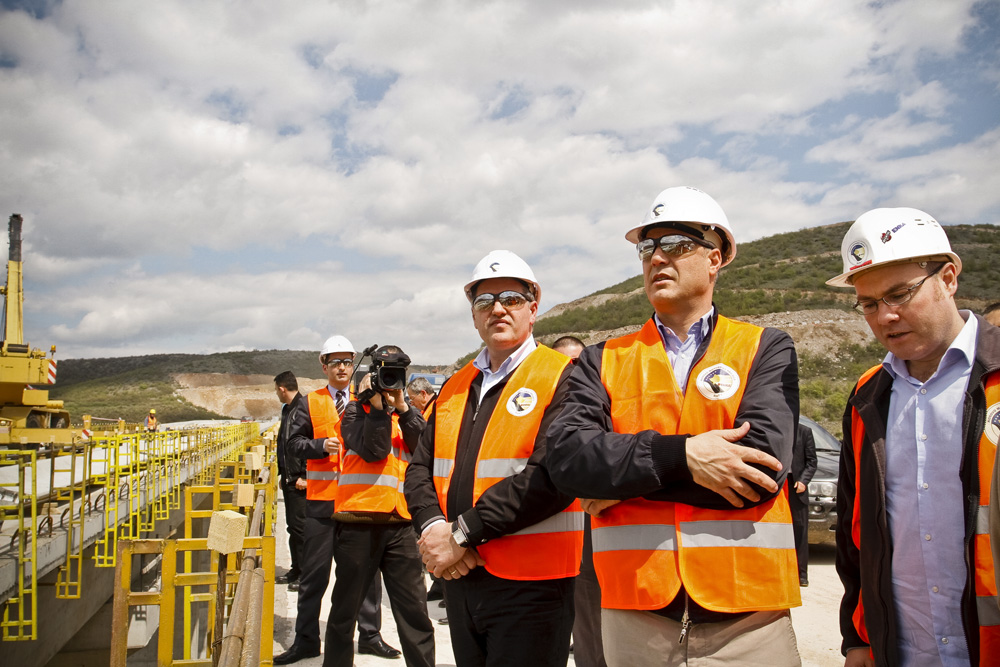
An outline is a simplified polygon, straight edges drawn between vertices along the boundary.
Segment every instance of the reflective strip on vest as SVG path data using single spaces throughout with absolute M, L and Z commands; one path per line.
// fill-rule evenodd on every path
M 339 483 L 342 487 L 350 485 L 385 486 L 395 489 L 400 485 L 397 477 L 391 475 L 364 473 L 352 473 L 348 474 L 343 474 L 340 478 Z
M 787 524 L 758 522 L 741 520 L 723 520 L 721 521 L 686 521 L 681 523 L 682 545 L 687 548 L 714 547 L 745 547 L 775 549 L 795 549 L 792 526 Z
M 399 460 L 403 462 L 408 464 L 411 459 L 411 453 L 404 449 L 399 447 L 393 446 L 392 451 L 393 455 Z
M 676 531 L 674 525 L 654 524 L 634 524 L 616 526 L 596 527 L 592 528 L 593 553 L 632 550 L 655 551 L 676 551 Z
M 980 626 L 1000 626 L 1000 607 L 998 607 L 998 596 L 977 596 L 976 601 Z
M 980 505 L 978 508 L 976 520 L 976 526 L 975 531 L 977 535 L 989 535 L 989 509 L 988 505 Z
M 526 535 L 546 533 L 556 533 L 582 531 L 584 528 L 584 512 L 562 511 L 535 524 L 511 534 L 514 535 Z
M 528 461 L 528 458 L 495 458 L 491 459 L 483 459 L 478 462 L 476 472 L 476 477 L 480 479 L 497 478 L 506 478 L 522 472 L 525 468 Z
M 306 477 L 307 480 L 337 480 L 339 476 L 339 471 L 319 470 L 307 470 Z
M 452 469 L 454 466 L 454 460 L 435 458 L 433 466 L 433 476 L 447 478 L 451 473 Z

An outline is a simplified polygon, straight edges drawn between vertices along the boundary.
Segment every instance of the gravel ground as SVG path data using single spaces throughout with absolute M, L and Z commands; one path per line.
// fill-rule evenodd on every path
M 801 589 L 803 606 L 792 610 L 792 617 L 803 665 L 810 667 L 832 667 L 844 664 L 839 652 L 840 637 L 838 628 L 837 611 L 843 588 L 834 570 L 834 549 L 830 546 L 812 546 L 810 556 L 809 587 Z M 273 649 L 275 655 L 287 649 L 293 641 L 297 594 L 288 592 L 286 586 L 278 585 L 275 592 L 274 640 Z M 449 666 L 455 665 L 447 626 L 438 624 L 437 620 L 444 616 L 444 610 L 435 602 L 428 602 L 428 614 L 434 619 L 437 665 Z M 277 572 L 284 572 L 289 563 L 283 501 L 279 496 L 277 536 Z M 398 638 L 389 605 L 388 596 L 383 592 L 382 634 L 385 641 L 399 649 Z M 368 655 L 355 655 L 356 667 L 385 667 L 404 664 L 401 659 L 389 661 Z M 325 620 L 329 612 L 333 580 L 325 596 L 321 618 L 321 633 L 325 631 Z M 319 667 L 322 663 L 322 656 L 295 663 L 304 667 Z M 576 665 L 571 654 L 568 665 Z

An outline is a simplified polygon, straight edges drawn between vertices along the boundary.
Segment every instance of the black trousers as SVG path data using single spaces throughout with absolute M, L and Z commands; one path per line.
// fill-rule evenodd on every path
M 450 633 L 457 667 L 565 667 L 568 661 L 570 638 L 574 620 L 574 596 L 575 578 L 528 581 L 512 581 L 493 576 L 483 566 L 473 569 L 466 577 L 445 582 Z
M 575 584 L 575 617 L 573 627 L 574 660 L 577 667 L 607 667 L 603 650 L 601 618 L 601 591 L 594 566 L 591 531 L 590 515 L 585 515 L 584 542 L 581 563 L 581 570 Z
M 434 667 L 435 651 L 433 627 L 427 612 L 425 585 L 415 532 L 411 524 L 362 524 L 338 523 L 334 551 L 336 566 L 336 578 L 332 597 L 333 607 L 327 627 L 323 667 L 352 667 L 354 655 L 353 629 L 363 597 L 373 578 L 381 570 L 397 629 L 405 662 L 409 667 Z
M 301 574 L 300 564 L 303 541 L 303 527 L 306 511 L 306 491 L 295 488 L 294 484 L 286 485 L 283 481 L 282 486 L 286 525 L 289 536 L 288 540 L 291 564 L 289 574 L 292 580 Z
M 808 558 L 809 554 L 808 535 L 809 520 L 808 513 L 808 491 L 801 494 L 795 492 L 793 488 L 789 488 L 789 503 L 793 524 L 793 532 L 800 580 L 808 580 Z
M 319 619 L 324 593 L 328 587 L 334 554 L 335 532 L 337 522 L 332 519 L 322 519 L 306 516 L 303 523 L 303 549 L 301 555 L 300 589 L 298 593 L 295 644 L 305 650 L 320 649 Z M 360 641 L 370 643 L 380 636 L 381 622 L 381 577 L 375 577 L 371 582 L 357 618 Z M 331 612 L 332 617 L 335 607 Z

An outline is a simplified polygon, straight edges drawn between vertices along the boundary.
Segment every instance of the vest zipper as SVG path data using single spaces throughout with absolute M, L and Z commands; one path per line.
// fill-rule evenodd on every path
M 685 606 L 681 621 L 681 630 L 678 642 L 679 644 L 683 644 L 685 640 L 691 625 L 688 608 L 689 597 L 685 589 L 684 595 L 685 595 L 684 601 Z

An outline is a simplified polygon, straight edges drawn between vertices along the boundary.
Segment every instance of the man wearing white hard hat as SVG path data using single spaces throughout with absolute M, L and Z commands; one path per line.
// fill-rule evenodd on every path
M 445 580 L 449 626 L 457 666 L 506 665 L 558 666 L 567 664 L 573 618 L 574 577 L 578 574 L 581 556 L 583 516 L 577 501 L 554 488 L 544 467 L 545 433 L 563 396 L 571 359 L 547 347 L 537 346 L 531 335 L 542 291 L 531 269 L 520 257 L 504 249 L 490 253 L 477 264 L 465 291 L 472 308 L 472 320 L 485 346 L 476 358 L 453 375 L 442 387 L 406 474 L 405 493 L 427 569 Z
M 639 332 L 586 348 L 575 364 L 563 409 L 548 431 L 547 467 L 557 488 L 578 497 L 591 517 L 594 564 L 602 591 L 602 625 L 606 662 L 613 667 L 706 664 L 800 665 L 789 608 L 801 604 L 791 513 L 783 487 L 791 459 L 798 415 L 797 358 L 788 334 L 731 320 L 719 314 L 711 299 L 720 269 L 735 257 L 736 245 L 726 213 L 708 194 L 687 186 L 666 189 L 651 203 L 642 222 L 624 236 L 638 248 L 646 294 L 654 313 Z
M 341 443 L 340 418 L 351 398 L 350 385 L 355 349 L 346 337 L 337 335 L 327 338 L 318 358 L 329 384 L 308 394 L 290 414 L 287 441 L 288 450 L 293 455 L 306 459 L 306 516 L 304 520 L 297 613 L 293 644 L 284 652 L 274 657 L 274 664 L 291 664 L 303 659 L 320 655 L 319 617 L 332 566 L 336 523 L 333 518 L 339 472 Z M 359 634 L 359 651 L 371 653 L 390 658 L 398 657 L 400 652 L 383 641 L 380 634 L 381 620 L 381 577 L 376 577 L 370 587 L 358 618 Z
M 1000 663 L 1000 611 L 997 606 L 987 507 L 1000 423 L 1000 331 L 954 303 L 962 264 L 941 226 L 928 213 L 910 208 L 877 208 L 857 218 L 842 242 L 843 272 L 826 283 L 833 286 L 854 288 L 857 308 L 888 353 L 882 363 L 863 374 L 850 396 L 843 422 L 844 441 L 838 487 L 837 568 L 845 588 L 840 621 L 846 665 L 995 665 Z

